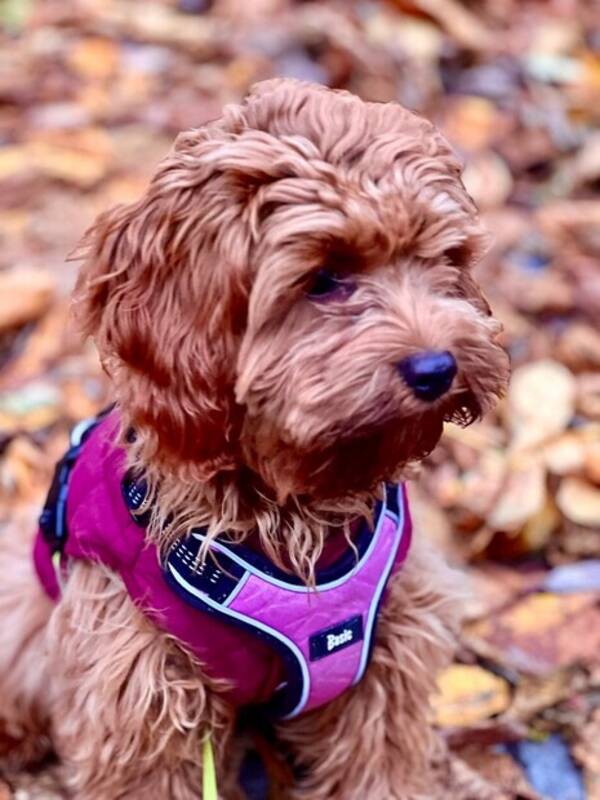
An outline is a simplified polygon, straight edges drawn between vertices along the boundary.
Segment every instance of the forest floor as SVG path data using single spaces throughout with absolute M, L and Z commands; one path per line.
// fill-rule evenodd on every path
M 468 576 L 473 590 L 456 662 L 441 677 L 435 720 L 460 765 L 475 772 L 504 799 L 600 800 L 600 333 L 596 324 L 600 316 L 600 132 L 600 32 L 596 3 L 583 0 L 412 0 L 310 3 L 287 0 L 186 0 L 142 3 L 131 0 L 1 0 L 0 13 L 0 526 L 40 502 L 71 425 L 107 402 L 107 387 L 92 346 L 82 345 L 68 328 L 68 297 L 78 265 L 64 261 L 96 214 L 116 203 L 136 199 L 177 132 L 217 116 L 223 103 L 238 100 L 252 82 L 275 75 L 288 75 L 349 89 L 370 100 L 398 100 L 438 123 L 466 163 L 465 181 L 491 233 L 491 248 L 476 272 L 503 327 L 514 370 L 510 390 L 495 414 L 465 430 L 450 425 L 410 492 L 419 535 L 428 535 Z M 37 775 L 6 773 L 0 798 L 53 798 L 51 770 Z

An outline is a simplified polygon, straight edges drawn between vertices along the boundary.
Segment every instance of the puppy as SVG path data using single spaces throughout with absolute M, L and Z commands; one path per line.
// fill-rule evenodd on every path
M 452 578 L 421 536 L 410 545 L 410 519 L 402 477 L 437 444 L 445 420 L 467 425 L 491 407 L 507 383 L 507 357 L 496 341 L 499 329 L 470 273 L 485 242 L 475 209 L 460 180 L 460 167 L 448 144 L 430 123 L 396 104 L 367 103 L 349 94 L 290 80 L 260 83 L 240 105 L 228 106 L 219 120 L 180 135 L 140 201 L 103 214 L 86 236 L 74 310 L 84 333 L 93 336 L 113 387 L 114 408 L 75 430 L 69 451 L 58 469 L 34 540 L 34 531 L 0 541 L 0 688 L 5 726 L 15 737 L 48 733 L 60 760 L 65 789 L 79 800 L 201 797 L 203 741 L 209 736 L 215 748 L 220 797 L 237 798 L 233 734 L 239 709 L 255 705 L 270 716 L 296 776 L 288 797 L 348 800 L 412 800 L 431 796 L 428 703 L 437 672 L 450 658 L 458 610 Z

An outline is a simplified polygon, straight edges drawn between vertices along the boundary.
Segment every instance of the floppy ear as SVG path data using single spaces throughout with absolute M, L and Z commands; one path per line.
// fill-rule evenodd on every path
M 112 377 L 124 424 L 134 427 L 143 446 L 142 460 L 171 466 L 185 463 L 197 467 L 195 474 L 207 477 L 236 464 L 236 433 L 240 412 L 233 398 L 234 373 L 238 344 L 245 325 L 249 238 L 242 220 L 244 182 L 239 173 L 222 171 L 213 155 L 220 136 L 199 131 L 182 135 L 162 165 L 141 201 L 106 212 L 87 233 L 82 246 L 83 263 L 75 291 L 75 313 L 84 332 L 94 337 L 106 370 Z

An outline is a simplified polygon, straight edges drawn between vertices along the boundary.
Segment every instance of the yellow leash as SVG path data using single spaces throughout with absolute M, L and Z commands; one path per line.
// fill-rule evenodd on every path
M 203 744 L 203 800 L 218 800 L 216 775 L 213 748 L 210 733 L 205 738 Z

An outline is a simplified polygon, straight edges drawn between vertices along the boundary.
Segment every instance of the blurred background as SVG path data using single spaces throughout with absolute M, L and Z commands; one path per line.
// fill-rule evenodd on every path
M 451 426 L 410 492 L 420 534 L 432 537 L 448 558 L 467 572 L 474 590 L 456 663 L 442 675 L 435 719 L 453 751 L 455 777 L 478 775 L 482 797 L 569 800 L 600 800 L 600 537 L 600 199 L 600 6 L 592 0 L 428 0 L 297 2 L 290 0 L 181 0 L 150 2 L 125 0 L 0 0 L 0 525 L 39 504 L 73 422 L 99 409 L 107 400 L 107 388 L 91 345 L 82 346 L 67 326 L 69 294 L 78 265 L 64 261 L 96 214 L 115 203 L 137 198 L 177 132 L 217 116 L 223 104 L 238 100 L 253 82 L 280 74 L 349 89 L 370 100 L 396 100 L 430 117 L 443 130 L 467 165 L 464 179 L 492 235 L 490 252 L 476 272 L 501 322 L 514 367 L 511 387 L 497 414 L 466 430 Z M 52 798 L 51 775 L 6 774 L 0 785 L 0 798 Z

